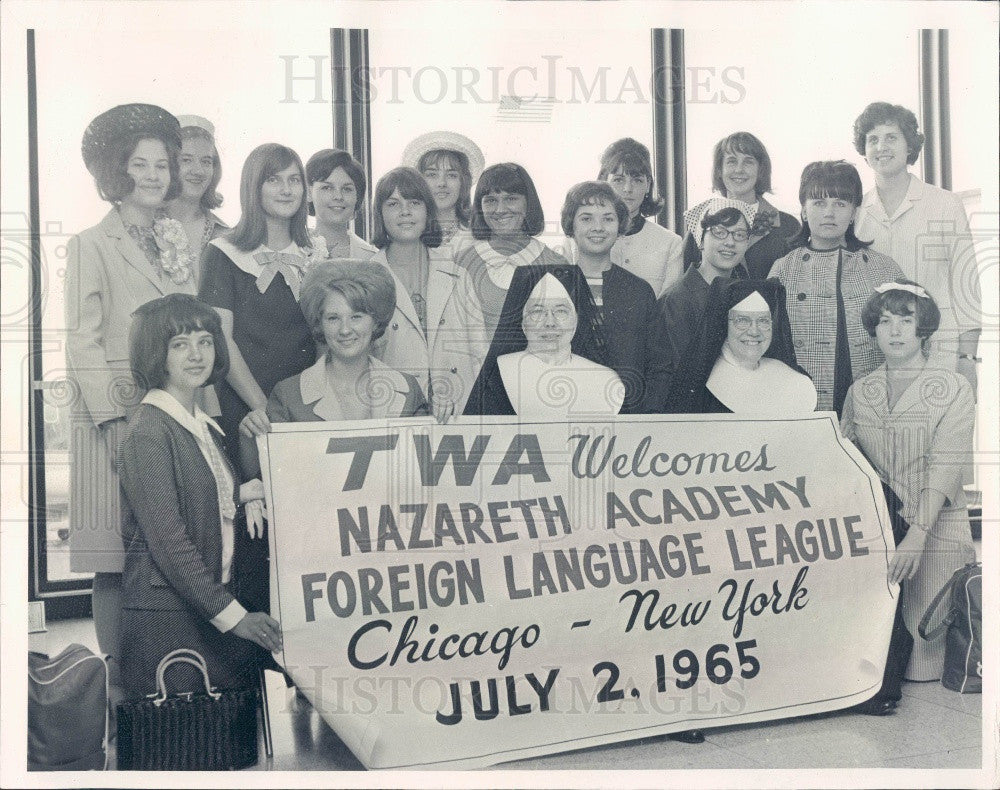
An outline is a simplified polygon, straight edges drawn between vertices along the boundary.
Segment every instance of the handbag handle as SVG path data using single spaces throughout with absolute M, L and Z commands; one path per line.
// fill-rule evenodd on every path
M 185 663 L 193 666 L 200 670 L 203 678 L 206 693 L 213 699 L 217 700 L 221 697 L 220 693 L 214 691 L 211 686 L 206 663 L 202 655 L 193 649 L 182 648 L 173 651 L 165 655 L 158 664 L 156 678 L 158 694 L 153 703 L 158 706 L 164 702 L 168 696 L 165 683 L 165 672 L 170 666 L 180 663 Z
M 918 625 L 918 632 L 921 638 L 928 641 L 936 639 L 953 621 L 955 614 L 953 609 L 948 612 L 937 626 L 932 629 L 927 630 L 931 619 L 940 607 L 942 601 L 947 598 L 950 605 L 951 595 L 956 579 L 956 574 L 941 588 L 927 608 Z

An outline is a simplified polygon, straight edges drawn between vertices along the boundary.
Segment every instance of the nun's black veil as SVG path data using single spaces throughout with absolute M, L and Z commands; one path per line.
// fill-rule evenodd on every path
M 705 313 L 684 357 L 684 363 L 672 381 L 666 403 L 666 413 L 715 413 L 728 411 L 707 388 L 708 379 L 722 351 L 728 331 L 729 310 L 755 291 L 761 294 L 768 303 L 772 319 L 772 341 L 764 356 L 783 362 L 796 372 L 807 375 L 796 361 L 786 306 L 786 291 L 777 278 L 762 280 L 735 280 L 716 278 L 711 284 Z
M 524 307 L 532 291 L 545 274 L 552 274 L 566 289 L 575 306 L 577 314 L 577 326 L 571 345 L 572 353 L 602 365 L 607 365 L 607 358 L 598 327 L 598 312 L 591 292 L 582 271 L 575 265 L 560 264 L 556 265 L 533 265 L 519 266 L 515 271 L 491 345 L 483 366 L 473 386 L 464 411 L 464 415 L 511 415 L 515 413 L 502 381 L 497 360 L 500 356 L 521 351 L 527 347 L 527 340 L 522 327 Z

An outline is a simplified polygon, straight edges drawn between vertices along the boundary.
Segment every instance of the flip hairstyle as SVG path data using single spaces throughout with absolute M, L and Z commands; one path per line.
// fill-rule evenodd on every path
M 929 295 L 921 297 L 903 290 L 890 290 L 883 292 L 874 291 L 863 308 L 861 316 L 862 324 L 870 336 L 874 337 L 884 310 L 898 316 L 916 316 L 916 335 L 926 341 L 939 327 L 941 315 L 935 300 Z M 894 281 L 898 284 L 914 286 L 918 283 L 901 278 Z
M 861 156 L 865 156 L 867 135 L 876 126 L 882 124 L 893 124 L 899 127 L 907 141 L 907 164 L 912 165 L 918 158 L 926 137 L 919 131 L 918 121 L 914 113 L 901 105 L 893 105 L 886 102 L 875 102 L 868 105 L 853 123 L 854 147 Z
M 722 177 L 723 161 L 727 153 L 737 153 L 751 156 L 758 162 L 758 171 L 757 178 L 754 188 L 755 194 L 759 199 L 763 194 L 772 192 L 771 179 L 772 167 L 769 155 L 762 142 L 754 135 L 745 131 L 738 131 L 720 140 L 713 149 L 713 159 L 712 182 L 713 189 L 726 196 L 725 186 Z
M 212 143 L 213 175 L 200 199 L 200 205 L 203 210 L 210 211 L 221 206 L 223 199 L 217 190 L 222 174 L 222 166 L 217 146 L 213 137 L 207 130 L 196 126 L 181 127 L 182 150 L 179 155 L 183 154 L 183 140 L 204 140 Z
M 143 391 L 165 386 L 168 379 L 166 363 L 169 342 L 174 336 L 195 331 L 206 331 L 212 334 L 215 354 L 212 371 L 205 384 L 209 385 L 224 380 L 229 370 L 229 359 L 227 343 L 221 327 L 221 321 L 215 309 L 189 294 L 175 293 L 145 303 L 134 312 L 129 337 L 129 360 L 134 381 Z
M 488 194 L 506 192 L 525 196 L 527 208 L 522 230 L 529 236 L 536 236 L 542 232 L 545 226 L 544 213 L 534 184 L 530 176 L 524 168 L 518 164 L 508 162 L 493 165 L 485 169 L 477 182 L 473 204 L 473 214 L 471 227 L 474 238 L 485 241 L 492 237 L 492 231 L 485 219 L 482 209 L 482 200 Z
M 583 206 L 602 205 L 609 205 L 613 207 L 618 219 L 618 234 L 623 233 L 628 228 L 629 218 L 628 208 L 625 204 L 606 181 L 585 181 L 573 186 L 567 194 L 561 212 L 561 227 L 566 236 L 573 237 L 573 226 L 577 210 Z
M 632 177 L 645 176 L 649 182 L 649 189 L 639 208 L 639 214 L 644 217 L 655 215 L 662 209 L 664 201 L 656 195 L 649 150 L 646 146 L 632 138 L 623 138 L 611 143 L 601 156 L 598 180 L 607 181 L 610 176 L 620 171 Z
M 297 167 L 303 180 L 303 195 L 299 208 L 289 221 L 289 229 L 292 241 L 301 247 L 310 247 L 310 242 L 306 225 L 307 203 L 305 192 L 305 174 L 300 157 L 291 148 L 275 143 L 268 143 L 257 147 L 248 156 L 243 166 L 240 189 L 241 217 L 229 237 L 236 247 L 246 252 L 252 251 L 266 242 L 267 236 L 266 218 L 261 199 L 261 189 L 267 179 L 293 165 Z
M 338 167 L 343 168 L 346 173 L 354 184 L 356 191 L 356 211 L 362 207 L 367 185 L 363 166 L 349 152 L 338 149 L 324 149 L 317 152 L 310 157 L 305 166 L 306 182 L 308 186 L 312 186 L 315 182 L 326 180 Z M 311 201 L 307 198 L 307 210 L 309 215 L 314 216 L 315 211 Z
M 322 328 L 323 308 L 327 298 L 331 293 L 339 293 L 353 309 L 371 316 L 375 322 L 372 340 L 378 340 L 384 333 L 394 313 L 396 302 L 396 288 L 393 278 L 382 265 L 365 261 L 338 260 L 321 262 L 312 267 L 303 280 L 300 296 L 300 308 L 317 344 L 326 345 Z
M 99 196 L 104 200 L 113 203 L 118 203 L 133 192 L 136 187 L 135 181 L 127 172 L 128 162 L 141 141 L 149 139 L 157 140 L 163 143 L 167 153 L 170 181 L 164 200 L 170 200 L 177 197 L 181 192 L 178 157 L 180 153 L 174 138 L 147 130 L 113 138 L 101 156 L 93 161 L 91 168 Z
M 429 187 L 420 172 L 410 167 L 397 167 L 383 176 L 376 185 L 373 201 L 374 227 L 372 243 L 381 250 L 388 247 L 391 241 L 385 226 L 382 211 L 383 205 L 397 189 L 402 197 L 407 200 L 419 200 L 424 204 L 426 211 L 426 223 L 419 240 L 428 248 L 436 248 L 442 244 L 442 235 L 437 219 L 436 205 Z
M 417 166 L 418 171 L 422 173 L 431 166 L 446 160 L 453 164 L 460 174 L 460 183 L 458 200 L 455 206 L 455 211 L 459 225 L 466 228 L 470 226 L 472 214 L 471 196 L 472 182 L 472 176 L 468 158 L 463 152 L 450 149 L 431 149 L 420 156 Z
M 807 165 L 802 172 L 799 193 L 799 201 L 804 210 L 807 199 L 832 198 L 846 200 L 856 207 L 860 206 L 863 198 L 863 189 L 859 173 L 853 165 L 843 160 L 814 162 Z M 854 231 L 854 221 L 852 220 L 845 234 L 846 249 L 853 251 L 868 248 L 872 242 L 865 242 L 858 239 Z M 803 211 L 801 230 L 789 241 L 792 248 L 807 245 L 811 236 L 811 232 Z

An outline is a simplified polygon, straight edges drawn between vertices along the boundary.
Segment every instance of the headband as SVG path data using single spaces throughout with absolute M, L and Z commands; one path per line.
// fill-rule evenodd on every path
M 742 213 L 747 223 L 748 229 L 752 228 L 754 218 L 757 212 L 757 206 L 741 201 L 723 197 L 717 196 L 708 199 L 684 212 L 685 228 L 695 239 L 700 239 L 700 228 L 702 220 L 708 215 L 716 213 L 725 208 L 735 208 Z
M 910 284 L 891 282 L 887 282 L 873 288 L 876 293 L 883 294 L 892 291 L 901 291 L 909 293 L 919 298 L 930 298 L 927 292 L 922 286 L 915 284 Z

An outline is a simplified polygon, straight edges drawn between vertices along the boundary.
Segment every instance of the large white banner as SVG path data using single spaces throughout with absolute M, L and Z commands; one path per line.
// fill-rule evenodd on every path
M 260 442 L 271 523 L 272 613 L 282 624 L 284 643 L 278 660 L 355 755 L 369 768 L 468 767 L 692 728 L 751 722 L 837 710 L 868 699 L 880 686 L 897 591 L 885 578 L 892 537 L 879 480 L 857 450 L 841 436 L 832 414 L 817 414 L 798 419 L 754 421 L 733 416 L 637 417 L 564 424 L 519 423 L 516 418 L 492 418 L 442 426 L 414 419 L 336 427 L 321 423 L 276 425 Z

